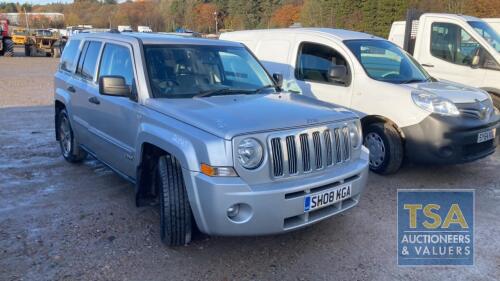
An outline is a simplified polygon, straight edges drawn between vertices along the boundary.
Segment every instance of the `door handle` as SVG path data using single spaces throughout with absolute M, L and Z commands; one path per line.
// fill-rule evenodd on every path
M 73 86 L 69 86 L 68 88 L 67 86 L 67 90 L 72 93 L 75 93 L 76 91 L 74 87 Z
M 430 64 L 422 64 L 422 66 L 427 67 L 434 67 L 434 65 Z
M 99 105 L 100 103 L 99 99 L 96 97 L 90 97 L 88 100 L 89 102 L 94 104 Z

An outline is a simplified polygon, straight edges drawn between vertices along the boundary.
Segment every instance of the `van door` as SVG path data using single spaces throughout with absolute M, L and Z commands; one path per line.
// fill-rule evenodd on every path
M 434 77 L 461 83 L 467 85 L 478 87 L 482 85 L 485 78 L 486 71 L 485 69 L 473 66 L 474 57 L 483 51 L 481 45 L 465 30 L 457 24 L 446 22 L 433 22 L 431 25 L 429 52 L 421 52 L 426 57 L 421 57 L 419 61 L 426 70 Z M 425 48 L 425 44 L 420 46 Z
M 346 107 L 350 107 L 352 90 L 352 62 L 349 60 L 345 50 L 335 43 L 327 39 L 306 35 L 297 35 L 295 55 L 290 65 L 295 65 L 294 75 L 299 90 L 302 94 L 316 98 L 320 100 Z M 328 76 L 329 69 L 333 65 L 344 65 L 347 69 L 347 79 L 343 82 L 332 81 Z
M 95 129 L 92 127 L 91 118 L 95 113 L 97 109 L 96 105 L 92 103 L 92 99 L 98 94 L 98 87 L 95 81 L 96 62 L 101 48 L 102 43 L 97 41 L 85 41 L 83 45 L 82 50 L 76 69 L 74 77 L 72 80 L 72 86 L 69 90 L 74 93 L 72 100 L 72 104 L 74 112 L 73 120 L 81 129 L 80 140 L 82 145 L 93 153 L 96 146 Z
M 140 117 L 138 113 L 140 110 L 140 105 L 135 101 L 127 97 L 107 96 L 98 94 L 96 97 L 98 102 L 98 111 L 91 117 L 91 122 L 98 133 L 99 141 L 95 151 L 98 158 L 120 172 L 132 178 L 135 176 L 135 167 L 134 163 L 135 145 Z M 127 85 L 131 88 L 133 93 L 136 93 L 135 78 L 135 72 L 133 62 L 133 58 L 130 45 L 118 43 L 106 43 L 103 49 L 98 72 L 98 78 L 105 76 L 122 76 L 125 80 Z

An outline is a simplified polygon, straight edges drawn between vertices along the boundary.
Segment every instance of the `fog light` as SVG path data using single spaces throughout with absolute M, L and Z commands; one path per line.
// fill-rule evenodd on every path
M 237 204 L 230 206 L 227 210 L 227 216 L 232 219 L 236 217 L 238 214 L 240 209 L 240 205 L 238 204 Z

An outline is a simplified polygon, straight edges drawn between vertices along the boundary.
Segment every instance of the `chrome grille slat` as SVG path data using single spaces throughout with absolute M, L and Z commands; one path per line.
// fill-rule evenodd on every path
M 310 159 L 310 154 L 309 141 L 308 134 L 301 134 L 300 137 L 301 148 L 302 156 L 302 160 L 303 172 L 307 172 L 311 170 Z
M 343 160 L 345 161 L 349 159 L 350 157 L 350 142 L 349 131 L 348 127 L 343 127 L 342 131 L 343 133 Z
M 296 143 L 295 145 L 295 136 L 287 136 L 286 139 L 286 143 L 288 159 L 288 168 L 289 174 L 294 175 L 292 174 L 297 174 L 298 171 L 297 166 Z
M 321 169 L 322 167 L 322 159 L 323 161 L 322 152 L 321 141 L 320 137 L 320 133 L 317 131 L 315 132 L 313 132 L 312 136 L 313 140 L 313 144 L 315 155 L 315 168 L 317 169 Z
M 283 176 L 283 161 L 281 149 L 281 142 L 280 138 L 273 138 L 271 141 L 272 150 L 272 154 L 273 168 L 274 176 L 278 177 Z
M 326 159 L 325 160 L 326 166 L 329 166 L 333 164 L 333 154 L 331 137 L 331 133 L 329 129 L 328 129 L 324 131 L 324 140 L 326 153 L 325 154 Z
M 348 127 L 344 124 L 339 126 L 332 126 L 317 128 L 307 129 L 292 133 L 277 134 L 268 139 L 271 170 L 272 175 L 277 178 L 298 175 L 321 170 L 334 165 L 340 164 L 349 160 L 351 156 L 351 150 L 349 132 Z

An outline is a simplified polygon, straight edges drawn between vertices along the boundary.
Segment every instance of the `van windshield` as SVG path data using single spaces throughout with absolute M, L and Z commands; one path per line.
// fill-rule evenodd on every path
M 500 36 L 490 25 L 485 22 L 481 21 L 471 21 L 467 22 L 474 28 L 474 30 L 480 34 L 497 52 L 500 52 Z
M 431 80 L 430 75 L 409 55 L 391 42 L 382 40 L 371 40 L 346 40 L 344 43 L 356 57 L 363 67 L 368 75 L 375 80 L 397 84 L 423 82 Z
M 216 95 L 267 93 L 275 91 L 273 82 L 265 70 L 253 56 L 244 47 L 194 45 L 145 45 L 144 50 L 149 80 L 153 97 L 158 98 L 181 98 L 204 97 Z

